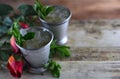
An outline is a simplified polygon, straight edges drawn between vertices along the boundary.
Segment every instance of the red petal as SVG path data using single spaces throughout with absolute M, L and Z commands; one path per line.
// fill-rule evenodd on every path
M 7 68 L 8 68 L 12 76 L 16 77 L 16 74 L 15 71 L 16 73 L 15 68 L 15 60 L 13 56 L 10 56 L 8 60 Z
M 13 70 L 13 66 L 12 68 L 11 66 L 8 62 L 7 67 L 8 68 L 10 72 L 13 77 L 16 77 L 16 74 L 14 68 Z
M 15 41 L 15 37 L 13 35 L 10 40 L 10 43 L 15 54 L 16 53 L 20 53 L 20 51 L 18 47 L 16 46 Z
M 17 74 L 16 72 L 17 76 L 17 77 L 21 77 L 22 72 L 23 68 L 23 62 L 21 61 L 16 61 L 16 70 Z
M 21 61 L 15 61 L 15 60 L 13 56 L 9 56 L 11 57 L 8 59 L 7 69 L 8 68 L 10 72 L 13 77 L 20 78 L 22 74 L 23 64 L 23 62 Z
M 14 70 L 15 66 L 14 67 L 15 61 L 15 60 L 13 56 L 10 56 L 8 60 L 8 67 L 9 65 L 11 69 Z
M 24 29 L 28 28 L 29 27 L 26 23 L 22 22 L 19 22 L 20 26 Z

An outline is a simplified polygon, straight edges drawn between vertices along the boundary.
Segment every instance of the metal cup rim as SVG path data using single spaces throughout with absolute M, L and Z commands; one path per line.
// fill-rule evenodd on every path
M 41 50 L 39 49 L 43 48 L 48 45 L 53 41 L 54 35 L 51 31 L 44 27 L 37 26 L 33 27 L 30 27 L 24 30 L 27 30 L 31 28 L 36 28 L 40 29 L 45 30 L 51 34 L 51 38 L 49 42 L 37 49 L 27 49 L 19 45 L 15 42 L 18 48 L 25 50 L 31 50 L 29 51 L 34 50 Z

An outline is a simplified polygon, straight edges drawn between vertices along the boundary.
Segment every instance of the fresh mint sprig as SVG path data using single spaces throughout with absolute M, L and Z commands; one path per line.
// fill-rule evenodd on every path
M 39 0 L 36 0 L 34 6 L 33 7 L 36 12 L 38 15 L 39 16 L 41 16 L 39 17 L 45 20 L 46 16 L 52 11 L 54 10 L 54 7 L 52 6 L 46 6 L 42 4 Z
M 18 21 L 15 21 L 12 26 L 11 30 L 11 34 L 15 37 L 16 41 L 17 44 L 21 46 L 23 46 L 23 44 L 25 40 L 29 40 L 33 38 L 34 38 L 35 34 L 35 32 L 29 32 L 23 36 L 22 35 L 20 32 L 20 26 Z
M 16 43 L 21 46 L 23 45 L 24 39 L 23 39 L 21 34 L 19 30 L 19 28 L 20 28 L 18 23 L 19 22 L 15 21 L 12 26 L 11 33 L 15 38 L 16 39 Z
M 60 76 L 61 65 L 54 60 L 52 59 L 54 55 L 59 54 L 60 57 L 64 58 L 65 57 L 69 57 L 70 55 L 69 47 L 70 48 L 69 46 L 62 45 L 64 46 L 58 45 L 57 45 L 55 40 L 53 41 L 52 42 L 50 48 L 50 58 L 48 63 L 45 67 L 49 70 L 54 77 L 59 78 Z
M 50 48 L 51 48 L 50 51 L 50 58 L 57 54 L 61 57 L 64 58 L 65 57 L 69 57 L 70 55 L 70 50 L 69 52 L 70 47 L 68 46 L 62 45 L 64 46 L 58 45 L 57 46 L 56 41 L 53 41 Z
M 52 59 L 49 59 L 49 61 L 47 65 L 45 65 L 45 68 L 50 71 L 53 76 L 57 78 L 61 77 L 60 76 L 60 73 L 61 65 L 57 63 L 57 62 Z

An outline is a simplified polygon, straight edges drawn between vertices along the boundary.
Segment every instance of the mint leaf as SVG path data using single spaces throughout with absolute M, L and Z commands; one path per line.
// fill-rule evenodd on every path
M 49 6 L 48 8 L 47 6 L 46 13 L 46 17 L 52 10 L 53 12 L 54 8 L 53 6 Z
M 38 11 L 38 15 L 43 19 L 45 19 L 45 18 L 44 14 L 40 11 Z
M 54 7 L 52 6 L 48 6 L 42 5 L 42 3 L 38 0 L 36 0 L 34 6 L 33 7 L 36 12 L 40 17 L 40 18 L 45 19 L 48 14 L 52 11 L 53 11 Z
M 60 51 L 61 57 L 69 57 L 70 55 L 70 53 L 68 49 L 64 47 L 65 48 L 57 47 L 56 49 L 59 53 Z
M 11 30 L 11 34 L 15 37 L 16 41 L 17 44 L 21 46 L 23 45 L 23 43 L 24 39 L 23 39 L 21 34 L 19 30 L 20 26 L 19 27 L 18 21 L 15 21 L 12 26 Z
M 48 63 L 45 67 L 49 70 L 54 77 L 59 78 L 60 76 L 60 70 L 61 68 L 60 64 L 59 64 L 55 61 L 52 59 L 50 59 Z
M 34 38 L 35 34 L 35 32 L 28 32 L 27 34 L 23 36 L 24 41 L 25 40 L 29 40 L 33 38 Z
M 69 57 L 71 55 L 69 49 L 71 47 L 67 46 L 63 45 L 64 46 L 57 45 L 55 41 L 53 41 L 50 48 L 51 48 L 50 51 L 50 58 L 57 54 L 61 57 L 63 58 L 64 57 Z

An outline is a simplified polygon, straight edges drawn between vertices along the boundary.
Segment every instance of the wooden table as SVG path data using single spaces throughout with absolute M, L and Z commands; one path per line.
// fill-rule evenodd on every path
M 70 58 L 62 59 L 58 59 L 58 61 L 61 65 L 62 66 L 61 75 L 59 79 L 120 79 L 120 39 L 120 20 L 118 19 L 114 20 L 89 20 L 79 21 L 71 21 L 68 29 L 68 33 L 69 39 L 67 45 L 68 45 L 72 48 L 70 49 L 71 53 L 71 57 Z M 21 79 L 56 79 L 52 77 L 49 72 L 45 72 L 43 75 L 37 74 L 33 74 L 26 72 L 24 72 Z M 8 72 L 6 69 L 2 69 L 0 72 L 0 79 L 14 79 Z
M 68 44 L 71 48 L 72 56 L 67 60 L 71 60 L 75 61 L 73 60 L 92 61 L 115 61 L 120 60 L 120 20 L 118 19 L 114 20 L 91 20 L 87 21 L 89 20 L 79 21 L 72 21 L 69 27 L 68 32 L 69 39 Z

